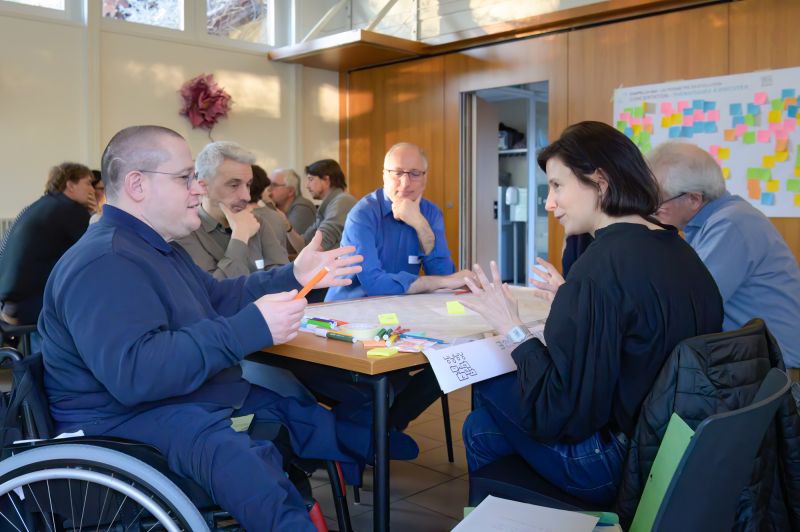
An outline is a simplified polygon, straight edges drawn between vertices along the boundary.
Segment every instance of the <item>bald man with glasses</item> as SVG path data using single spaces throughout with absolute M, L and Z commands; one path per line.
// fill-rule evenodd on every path
M 469 270 L 457 272 L 446 240 L 442 211 L 433 203 L 423 198 L 427 180 L 428 161 L 420 146 L 404 142 L 392 146 L 384 157 L 383 186 L 360 200 L 347 216 L 341 245 L 355 245 L 358 253 L 364 256 L 363 271 L 354 277 L 352 285 L 329 290 L 325 301 L 341 300 L 360 297 L 422 293 L 444 288 L 457 289 L 464 286 L 464 278 L 473 276 Z M 420 276 L 421 269 L 426 273 Z

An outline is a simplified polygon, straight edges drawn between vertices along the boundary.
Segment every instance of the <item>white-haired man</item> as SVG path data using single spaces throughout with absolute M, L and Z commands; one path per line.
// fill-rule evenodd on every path
M 273 232 L 272 225 L 262 218 L 263 214 L 247 209 L 250 198 L 250 185 L 253 179 L 252 165 L 256 157 L 237 143 L 226 141 L 208 143 L 197 156 L 196 165 L 198 179 L 206 184 L 206 194 L 203 198 L 199 213 L 201 224 L 200 228 L 179 240 L 179 244 L 188 252 L 196 264 L 219 279 L 231 278 L 286 264 L 289 260 L 285 244 L 285 235 L 278 236 Z
M 278 209 L 285 214 L 293 228 L 301 235 L 316 222 L 316 208 L 313 203 L 302 195 L 300 178 L 294 170 L 290 169 L 279 168 L 274 170 L 271 175 L 271 184 L 266 188 L 269 195 Z
M 656 215 L 659 220 L 683 230 L 687 241 L 695 250 L 714 278 L 723 297 L 724 313 L 723 330 L 737 329 L 754 317 L 762 318 L 780 345 L 787 368 L 800 368 L 800 328 L 796 325 L 800 312 L 800 269 L 788 246 L 767 217 L 742 198 L 727 191 L 720 167 L 708 153 L 693 144 L 672 141 L 659 145 L 648 156 L 648 161 L 662 189 L 662 201 Z

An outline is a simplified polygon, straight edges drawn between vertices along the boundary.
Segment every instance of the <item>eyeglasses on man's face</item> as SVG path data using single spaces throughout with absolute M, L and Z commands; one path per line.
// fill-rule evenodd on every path
M 136 171 L 144 173 L 151 173 L 156 174 L 167 175 L 172 176 L 179 180 L 184 181 L 186 186 L 187 190 L 191 189 L 193 183 L 198 180 L 198 176 L 196 171 L 194 170 L 186 174 L 149 170 L 140 169 Z
M 426 171 L 420 170 L 412 170 L 392 169 L 384 168 L 384 171 L 390 176 L 396 180 L 398 180 L 405 175 L 412 181 L 417 181 L 426 175 Z
M 281 184 L 273 182 L 271 182 L 270 185 L 267 186 L 268 189 L 272 189 L 284 187 L 288 187 L 287 186 L 286 184 Z
M 687 192 L 682 192 L 663 201 L 659 204 L 658 209 L 660 209 L 665 205 L 678 199 L 689 193 Z

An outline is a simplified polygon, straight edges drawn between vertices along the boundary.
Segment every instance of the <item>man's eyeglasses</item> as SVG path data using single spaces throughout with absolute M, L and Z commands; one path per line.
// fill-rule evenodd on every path
M 679 194 L 669 198 L 661 202 L 658 207 L 659 209 L 668 203 L 678 199 L 686 195 L 687 193 L 688 192 L 683 192 Z
M 289 185 L 285 184 L 280 184 L 273 182 L 271 182 L 270 185 L 267 186 L 268 189 L 271 189 L 283 187 L 287 187 Z
M 193 170 L 193 171 L 187 174 L 176 173 L 148 170 L 140 169 L 136 171 L 144 173 L 151 173 L 156 174 L 167 175 L 175 177 L 180 180 L 183 180 L 188 191 L 190 189 L 193 183 L 198 180 L 197 172 Z
M 420 180 L 426 173 L 426 171 L 416 170 L 410 170 L 408 171 L 400 169 L 390 169 L 384 168 L 385 173 L 386 172 L 395 179 L 398 180 L 405 175 L 411 180 L 414 181 Z

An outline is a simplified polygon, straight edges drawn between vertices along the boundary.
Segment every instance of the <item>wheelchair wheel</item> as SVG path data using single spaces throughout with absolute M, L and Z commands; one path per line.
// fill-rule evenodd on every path
M 76 531 L 83 530 L 132 531 L 209 531 L 208 526 L 197 509 L 180 489 L 157 470 L 135 458 L 111 449 L 83 444 L 52 444 L 23 451 L 0 462 L 0 530 L 32 531 Z

